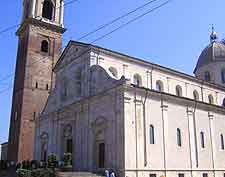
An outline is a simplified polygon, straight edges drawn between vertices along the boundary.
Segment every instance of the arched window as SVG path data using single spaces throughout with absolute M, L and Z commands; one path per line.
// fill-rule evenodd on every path
M 50 85 L 46 84 L 46 90 L 49 90 L 49 86 Z
M 193 92 L 193 96 L 194 100 L 198 101 L 199 99 L 199 94 L 196 90 Z
M 47 53 L 49 52 L 49 45 L 48 41 L 44 40 L 41 42 L 41 51 Z
M 214 100 L 212 95 L 209 95 L 208 98 L 209 104 L 214 104 Z
M 112 67 L 110 67 L 109 70 L 112 75 L 116 78 L 118 78 L 118 74 L 116 68 Z
M 159 80 L 156 82 L 156 91 L 163 92 L 164 91 L 163 82 Z
M 45 0 L 43 4 L 42 15 L 42 17 L 47 19 L 52 20 L 53 16 L 53 4 L 51 0 Z
M 150 144 L 155 144 L 155 140 L 154 127 L 153 125 L 150 125 Z
M 204 132 L 200 132 L 200 133 L 201 147 L 204 148 L 205 148 L 205 141 Z
M 38 88 L 38 82 L 36 82 L 35 87 L 36 88 Z
M 221 143 L 221 148 L 223 151 L 225 147 L 224 146 L 224 139 L 223 134 L 220 135 Z
M 204 74 L 204 80 L 208 82 L 211 81 L 211 76 L 209 71 L 206 71 Z
M 225 107 L 225 97 L 223 100 L 222 106 Z
M 224 84 L 225 82 L 225 69 L 222 69 L 221 74 L 222 83 Z
M 176 95 L 180 97 L 182 96 L 182 90 L 181 86 L 177 85 L 176 88 Z
M 178 127 L 177 130 L 177 145 L 181 147 L 182 144 L 181 139 L 181 131 Z
M 64 100 L 67 98 L 68 94 L 68 80 L 65 76 L 63 79 L 62 77 L 61 90 L 61 99 Z
M 138 86 L 142 86 L 142 80 L 140 75 L 139 74 L 135 74 L 133 78 L 133 83 Z

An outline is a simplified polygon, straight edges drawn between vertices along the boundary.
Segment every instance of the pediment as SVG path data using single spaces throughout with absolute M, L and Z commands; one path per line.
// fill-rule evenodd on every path
M 86 50 L 88 53 L 88 45 L 83 44 L 78 42 L 69 42 L 69 43 L 65 49 L 64 50 L 58 61 L 55 66 L 54 70 L 58 70 L 59 68 L 63 68 L 65 66 L 69 64 L 78 58 L 85 53 Z

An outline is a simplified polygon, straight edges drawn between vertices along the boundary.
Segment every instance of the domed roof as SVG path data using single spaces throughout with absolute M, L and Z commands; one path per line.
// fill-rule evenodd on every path
M 203 50 L 199 58 L 195 69 L 194 72 L 195 73 L 197 69 L 198 68 L 209 63 L 217 61 L 224 61 L 225 63 L 225 43 L 218 40 L 217 34 L 213 31 L 211 35 L 210 34 L 210 39 L 211 43 Z

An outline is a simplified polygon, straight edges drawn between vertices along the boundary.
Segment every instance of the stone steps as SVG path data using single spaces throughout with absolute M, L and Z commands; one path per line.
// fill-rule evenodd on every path
M 96 174 L 88 172 L 58 172 L 57 175 L 57 177 L 105 177 L 97 174 Z

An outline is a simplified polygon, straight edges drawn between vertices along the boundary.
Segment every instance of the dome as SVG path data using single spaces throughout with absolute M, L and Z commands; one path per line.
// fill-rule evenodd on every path
M 197 68 L 198 68 L 204 65 L 214 62 L 219 61 L 224 61 L 225 63 L 225 43 L 216 40 L 212 40 L 210 44 L 203 50 L 198 60 L 194 73 L 196 72 Z M 210 39 L 212 39 L 212 36 L 210 36 Z

